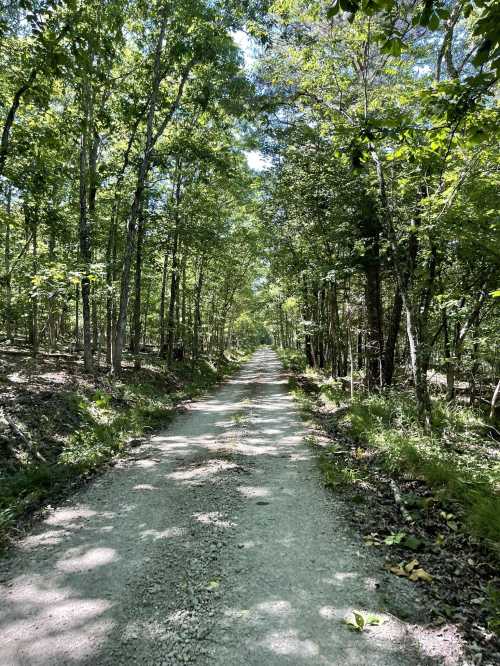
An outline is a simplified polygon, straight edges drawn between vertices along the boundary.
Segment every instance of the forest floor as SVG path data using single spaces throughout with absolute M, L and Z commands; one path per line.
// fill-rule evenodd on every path
M 272 350 L 259 350 L 238 374 L 206 398 L 189 404 L 167 429 L 136 448 L 133 453 L 67 499 L 23 537 L 0 564 L 0 665 L 119 664 L 279 665 L 284 664 L 393 666 L 471 664 L 480 662 L 464 656 L 461 637 L 451 622 L 433 626 L 425 597 L 426 580 L 411 581 L 387 571 L 382 553 L 364 544 L 358 530 L 351 525 L 351 505 L 326 488 L 315 448 L 309 445 L 310 435 L 288 390 L 288 377 Z
M 414 402 L 410 392 L 398 389 L 380 395 L 358 393 L 352 401 L 341 383 L 315 371 L 298 366 L 296 355 L 283 353 L 284 363 L 294 369 L 289 379 L 290 387 L 309 425 L 308 443 L 316 453 L 326 486 L 349 506 L 349 521 L 360 533 L 366 548 L 378 551 L 390 573 L 411 580 L 411 571 L 423 570 L 421 595 L 433 626 L 453 624 L 458 630 L 474 663 L 487 664 L 500 662 L 500 583 L 499 574 L 500 498 L 498 493 L 499 467 L 498 431 L 483 417 L 480 410 L 460 405 L 451 408 L 438 395 L 434 399 L 434 429 L 430 436 L 424 436 L 416 426 Z
M 119 378 L 111 378 L 104 366 L 90 375 L 84 373 L 80 356 L 65 351 L 41 352 L 36 360 L 31 357 L 29 348 L 17 346 L 0 347 L 0 515 L 0 551 L 12 535 L 19 534 L 28 526 L 31 519 L 38 519 L 48 504 L 56 502 L 143 442 L 143 437 L 168 424 L 176 412 L 183 409 L 187 401 L 199 395 L 236 369 L 246 354 L 235 351 L 230 358 L 224 356 L 217 366 L 208 359 L 201 358 L 193 367 L 190 362 L 174 364 L 168 368 L 154 356 L 143 355 L 141 370 L 134 369 L 132 360 L 125 355 L 123 371 Z

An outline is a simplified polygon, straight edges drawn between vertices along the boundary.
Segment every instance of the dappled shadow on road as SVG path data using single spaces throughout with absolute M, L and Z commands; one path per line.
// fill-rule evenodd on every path
M 364 607 L 376 584 L 370 575 L 361 575 L 359 563 L 345 566 L 353 552 L 352 535 L 342 557 L 329 558 L 327 570 L 316 571 L 314 560 L 315 540 L 324 540 L 312 514 L 308 525 L 297 524 L 294 511 L 310 488 L 293 483 L 294 476 L 311 454 L 303 443 L 304 429 L 285 387 L 286 380 L 274 355 L 260 351 L 238 376 L 225 384 L 215 395 L 190 406 L 187 412 L 178 416 L 167 431 L 156 437 L 51 515 L 19 544 L 13 560 L 0 565 L 0 664 L 50 666 L 69 663 L 110 664 L 162 664 L 181 629 L 195 642 L 203 640 L 197 629 L 219 580 L 188 581 L 195 591 L 185 592 L 188 571 L 198 571 L 197 562 L 206 557 L 208 570 L 221 577 L 224 594 L 224 576 L 235 585 L 242 603 L 227 607 L 218 624 L 228 638 L 228 646 L 222 639 L 213 661 L 200 661 L 205 664 L 338 664 L 339 649 L 344 664 L 411 664 L 390 655 L 412 655 L 421 638 L 389 615 L 383 626 L 355 636 L 339 625 L 348 605 L 333 603 L 349 589 L 351 603 Z M 304 569 L 303 552 L 311 553 L 308 569 L 300 576 L 290 578 L 278 562 L 266 561 L 266 548 Z M 256 601 L 243 586 L 238 590 L 238 571 L 251 570 L 260 586 Z M 247 506 L 258 512 L 253 533 L 240 536 L 240 516 Z M 273 484 L 264 473 L 266 465 L 289 473 Z M 194 601 L 207 597 L 204 611 Z M 234 661 L 234 641 L 241 646 L 235 650 L 241 661 Z M 274 595 L 272 589 L 281 589 L 288 594 Z M 307 635 L 312 621 L 315 636 Z M 182 663 L 174 656 L 167 664 Z M 332 526 L 331 542 L 338 538 Z M 235 533 L 242 541 L 230 540 Z

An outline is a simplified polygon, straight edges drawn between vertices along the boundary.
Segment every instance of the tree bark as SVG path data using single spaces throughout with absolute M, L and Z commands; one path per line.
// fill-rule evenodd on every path
M 199 335 L 202 323 L 201 316 L 201 310 L 202 294 L 204 275 L 204 266 L 205 258 L 202 254 L 200 262 L 195 290 L 195 309 L 194 316 L 192 356 L 193 362 L 197 361 L 199 353 Z
M 144 217 L 142 214 L 139 221 L 136 245 L 136 257 L 134 283 L 134 300 L 133 321 L 131 339 L 131 352 L 135 355 L 134 364 L 135 369 L 140 369 L 141 365 L 140 358 L 141 318 L 142 263 L 143 244 L 144 234 Z
M 12 189 L 9 184 L 7 191 L 6 222 L 5 244 L 4 255 L 5 285 L 5 316 L 6 336 L 9 343 L 12 339 L 12 294 L 11 259 L 10 232 L 11 222 L 10 218 L 11 212 L 11 199 Z
M 93 244 L 92 239 L 92 233 L 96 226 L 96 206 L 97 184 L 97 161 L 100 138 L 98 132 L 92 127 L 94 118 L 91 118 L 92 123 L 89 127 L 89 140 L 92 133 L 92 138 L 89 142 L 88 179 L 88 217 L 90 229 L 91 243 L 91 249 Z M 98 301 L 95 287 L 91 288 L 91 308 L 92 330 L 92 346 L 93 352 L 97 350 L 99 343 Z
M 178 250 L 178 240 L 179 232 L 177 226 L 174 233 L 172 252 L 172 262 L 170 291 L 170 295 L 167 322 L 167 330 L 165 348 L 165 356 L 169 364 L 172 361 L 175 338 L 175 311 L 178 288 L 178 258 L 177 254 Z
M 39 304 L 38 287 L 34 284 L 31 300 L 31 320 L 30 335 L 32 351 L 32 357 L 37 358 L 39 351 L 39 333 L 38 310 Z M 38 271 L 38 211 L 37 209 L 31 217 L 30 222 L 32 226 L 32 276 L 34 280 L 37 277 Z M 27 211 L 27 206 L 24 210 Z
M 380 225 L 377 219 L 371 217 L 364 220 L 362 224 L 362 231 L 365 237 L 365 253 L 362 260 L 365 279 L 365 299 L 367 322 L 365 345 L 366 361 L 366 382 L 368 390 L 382 386 L 383 334 L 380 270 L 380 254 L 379 245 Z
M 492 397 L 489 418 L 492 422 L 495 418 L 496 406 L 499 398 L 500 396 L 500 379 L 497 384 L 494 392 Z
M 159 320 L 160 337 L 159 342 L 159 355 L 161 357 L 166 355 L 165 339 L 165 306 L 167 286 L 168 270 L 168 263 L 169 253 L 168 242 L 164 255 L 161 290 L 160 299 Z
M 91 121 L 91 93 L 89 85 L 86 81 L 82 87 L 83 109 L 83 124 L 80 142 L 79 167 L 79 205 L 80 211 L 79 224 L 80 257 L 82 264 L 81 292 L 82 300 L 83 338 L 84 366 L 84 371 L 90 373 L 93 369 L 91 317 L 91 306 L 90 302 L 91 292 L 90 278 L 91 250 L 91 239 L 90 222 L 88 214 L 89 144 L 89 128 Z
M 395 365 L 395 355 L 401 322 L 402 317 L 403 303 L 399 287 L 396 287 L 391 315 L 388 328 L 386 341 L 384 347 L 383 374 L 383 384 L 387 386 L 391 386 L 393 378 Z

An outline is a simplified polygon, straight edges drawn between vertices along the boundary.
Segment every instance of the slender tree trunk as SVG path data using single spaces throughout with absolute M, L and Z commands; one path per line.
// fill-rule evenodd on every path
M 90 221 L 88 215 L 88 188 L 89 166 L 88 162 L 89 150 L 89 137 L 90 111 L 89 111 L 91 92 L 86 82 L 82 94 L 84 101 L 84 117 L 81 138 L 79 162 L 79 172 L 80 186 L 79 190 L 80 202 L 79 230 L 80 250 L 80 256 L 83 269 L 81 283 L 83 330 L 84 372 L 92 372 L 93 368 L 92 347 L 91 313 L 91 306 L 90 302 L 91 292 L 90 278 L 89 278 L 91 259 L 91 240 Z
M 380 263 L 378 233 L 378 224 L 370 224 L 370 233 L 369 246 L 366 251 L 364 258 L 365 286 L 365 299 L 367 318 L 367 325 L 365 345 L 367 359 L 366 366 L 366 380 L 368 391 L 381 385 L 381 373 L 383 354 L 382 312 L 380 274 Z
M 446 311 L 443 311 L 442 319 L 443 321 L 444 349 L 446 374 L 446 400 L 449 402 L 454 399 L 454 368 L 452 360 L 452 352 L 451 348 L 448 323 L 448 319 Z
M 396 287 L 392 309 L 384 349 L 383 372 L 383 383 L 387 386 L 391 385 L 393 379 L 395 364 L 395 353 L 401 324 L 403 305 L 400 289 Z
M 311 328 L 311 322 L 309 296 L 309 290 L 305 276 L 303 282 L 304 306 L 304 319 L 306 322 L 306 331 L 304 335 L 304 349 L 308 365 L 312 368 L 316 366 L 315 358 L 311 334 L 307 328 L 307 327 Z
M 80 312 L 79 308 L 80 304 L 80 285 L 78 284 L 75 288 L 75 328 L 74 332 L 75 344 L 75 351 L 78 351 L 80 348 L 80 318 L 79 316 Z
M 340 350 L 339 339 L 339 315 L 338 310 L 337 287 L 336 283 L 334 281 L 330 289 L 330 322 L 331 326 L 330 330 L 331 348 L 331 376 L 334 378 L 338 377 L 339 369 L 339 354 Z
M 97 161 L 100 138 L 98 134 L 93 127 L 93 118 L 91 115 L 91 124 L 89 127 L 89 136 L 92 132 L 92 141 L 89 140 L 89 154 L 88 167 L 89 171 L 88 178 L 88 216 L 90 228 L 90 234 L 92 237 L 92 230 L 96 228 L 96 206 L 97 184 Z M 93 351 L 97 350 L 99 335 L 98 308 L 98 301 L 94 286 L 91 290 L 92 346 Z M 91 238 L 91 249 L 93 244 Z
M 175 317 L 177 297 L 178 287 L 178 258 L 177 254 L 178 246 L 178 228 L 176 227 L 174 234 L 172 252 L 172 266 L 171 275 L 170 294 L 167 323 L 166 348 L 166 358 L 168 362 L 171 362 L 173 355 L 175 332 Z
M 198 359 L 199 351 L 199 333 L 201 329 L 201 310 L 202 294 L 204 275 L 204 255 L 202 255 L 200 262 L 195 290 L 195 308 L 194 317 L 192 357 L 194 363 Z
M 144 232 L 144 216 L 141 216 L 139 220 L 136 247 L 136 251 L 134 297 L 133 321 L 131 339 L 131 351 L 135 356 L 134 365 L 136 369 L 140 369 L 141 365 L 140 356 L 141 318 L 141 300 L 142 278 L 142 260 Z
M 10 264 L 11 260 L 10 233 L 11 223 L 11 201 L 12 189 L 9 184 L 7 191 L 6 222 L 5 244 L 4 257 L 5 285 L 5 315 L 6 335 L 8 342 L 12 341 L 12 289 L 11 268 Z
M 352 401 L 354 398 L 354 362 L 353 339 L 353 334 L 350 320 L 348 322 L 348 349 L 349 357 L 350 379 L 350 397 Z
M 187 300 L 186 277 L 187 250 L 185 245 L 182 257 L 180 273 L 181 275 L 181 305 L 180 309 L 181 315 L 179 337 L 182 341 L 183 349 L 186 348 L 187 342 L 187 333 L 188 331 L 186 317 L 186 304 Z
M 169 249 L 167 243 L 167 247 L 165 250 L 162 274 L 162 280 L 160 300 L 159 321 L 160 334 L 159 347 L 159 354 L 161 357 L 166 355 L 165 338 L 166 327 L 165 326 L 165 306 L 167 286 Z
M 31 71 L 25 84 L 24 84 L 18 88 L 13 97 L 12 102 L 3 125 L 1 138 L 0 139 L 0 179 L 3 175 L 6 161 L 10 145 L 10 133 L 22 98 L 25 94 L 32 86 L 38 74 L 38 69 L 34 68 Z
M 144 321 L 142 333 L 143 339 L 143 345 L 145 348 L 147 344 L 148 322 L 150 303 L 152 281 L 150 278 L 147 283 L 146 297 L 146 301 L 144 311 Z
M 116 256 L 116 216 L 117 212 L 113 209 L 111 217 L 111 223 L 108 236 L 108 240 L 106 250 L 106 286 L 107 290 L 106 299 L 106 362 L 109 367 L 112 361 L 113 322 L 114 320 L 114 297 L 113 293 L 115 276 Z
M 39 327 L 38 316 L 39 298 L 36 288 L 32 300 L 32 353 L 35 358 L 38 356 L 39 350 Z M 33 230 L 33 274 L 36 278 L 38 271 L 38 241 L 37 237 L 38 233 L 38 214 L 34 215 Z
M 497 403 L 500 396 L 500 379 L 497 384 L 494 392 L 492 397 L 489 418 L 492 421 L 494 421 L 495 417 Z

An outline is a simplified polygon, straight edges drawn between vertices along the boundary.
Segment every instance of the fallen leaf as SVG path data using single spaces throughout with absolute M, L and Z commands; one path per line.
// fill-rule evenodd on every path
M 378 616 L 373 614 L 366 614 L 359 611 L 353 610 L 350 614 L 343 619 L 343 623 L 353 630 L 361 632 L 369 625 L 379 625 L 384 622 L 384 618 Z
M 404 564 L 404 569 L 407 573 L 411 573 L 414 568 L 418 566 L 419 562 L 417 559 L 413 559 L 408 563 L 405 565 Z
M 430 574 L 423 569 L 421 568 L 417 568 L 419 569 L 414 569 L 410 575 L 409 576 L 409 580 L 414 581 L 414 582 L 420 580 L 427 582 L 432 582 L 433 578 Z
M 401 577 L 406 577 L 413 582 L 421 580 L 426 582 L 430 582 L 434 579 L 429 573 L 422 568 L 418 566 L 419 564 L 418 560 L 414 559 L 406 564 L 390 565 L 386 565 L 386 569 L 390 572 Z

